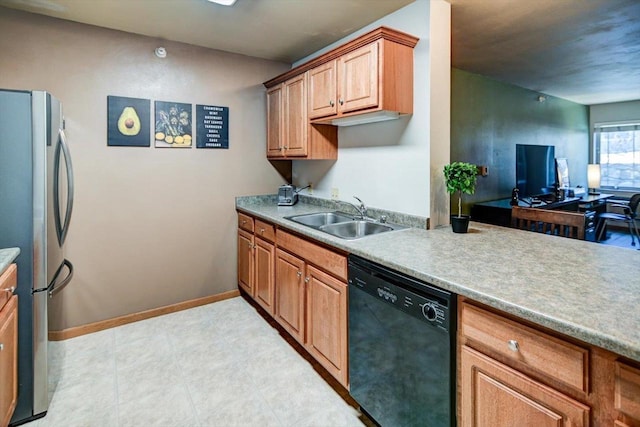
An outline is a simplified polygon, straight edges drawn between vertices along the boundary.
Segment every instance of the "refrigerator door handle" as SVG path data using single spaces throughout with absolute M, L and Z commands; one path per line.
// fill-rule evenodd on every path
M 73 276 L 74 268 L 72 264 L 69 260 L 65 259 L 56 272 L 52 281 L 49 285 L 48 289 L 48 294 L 50 298 L 56 293 L 66 286 L 69 283 Z M 58 283 L 56 283 L 59 276 L 62 270 L 66 266 L 68 269 L 68 274 L 63 280 Z
M 68 230 L 74 202 L 74 180 L 73 171 L 70 154 L 64 131 L 59 129 L 58 144 L 56 147 L 54 167 L 54 212 L 57 236 L 60 246 L 64 244 Z M 60 154 L 64 155 L 66 169 L 67 191 L 67 202 L 64 220 L 64 224 L 61 224 L 60 212 L 59 189 L 59 172 L 61 159 Z

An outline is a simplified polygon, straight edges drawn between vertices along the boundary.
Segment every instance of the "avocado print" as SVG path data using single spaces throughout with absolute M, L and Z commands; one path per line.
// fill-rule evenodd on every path
M 135 109 L 130 106 L 126 106 L 123 110 L 118 120 L 118 129 L 123 135 L 128 136 L 136 136 L 140 132 L 141 126 L 140 118 L 138 116 Z

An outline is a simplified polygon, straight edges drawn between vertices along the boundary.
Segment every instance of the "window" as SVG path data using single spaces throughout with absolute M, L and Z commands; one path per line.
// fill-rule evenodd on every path
M 601 188 L 606 188 L 620 190 L 640 190 L 640 123 L 628 123 L 618 124 L 600 124 L 595 126 L 594 133 L 594 153 L 595 163 L 601 164 Z

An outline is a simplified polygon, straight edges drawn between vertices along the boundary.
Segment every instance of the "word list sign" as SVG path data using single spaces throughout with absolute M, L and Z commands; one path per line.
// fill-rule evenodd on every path
M 196 119 L 197 123 L 196 144 L 196 148 L 217 148 L 228 149 L 229 145 L 228 127 L 229 121 L 229 108 L 225 107 L 205 105 L 196 105 Z

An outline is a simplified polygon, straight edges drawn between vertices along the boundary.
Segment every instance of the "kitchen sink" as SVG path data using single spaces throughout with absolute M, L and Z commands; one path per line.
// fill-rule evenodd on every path
M 377 222 L 371 219 L 357 219 L 352 215 L 341 212 L 320 212 L 293 216 L 285 218 L 297 223 L 314 228 L 340 238 L 349 240 L 358 239 L 370 235 L 391 231 L 405 227 L 394 224 L 389 224 Z
M 370 235 L 394 230 L 393 228 L 387 225 L 364 220 L 353 220 L 351 221 L 321 226 L 320 230 L 333 235 L 345 239 L 355 239 Z
M 320 228 L 322 226 L 349 221 L 353 221 L 353 215 L 340 212 L 323 212 L 319 213 L 315 213 L 292 216 L 287 218 L 300 224 L 316 228 Z

